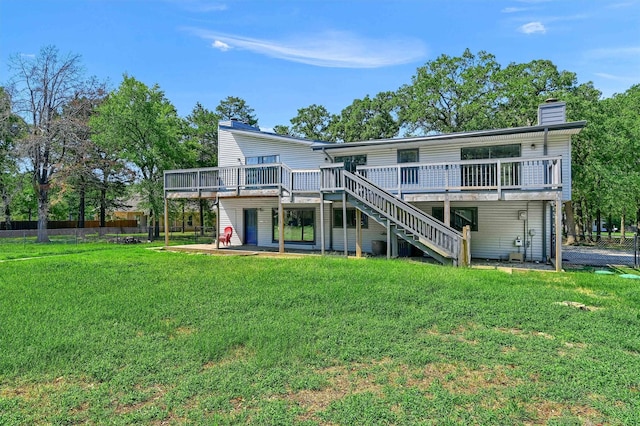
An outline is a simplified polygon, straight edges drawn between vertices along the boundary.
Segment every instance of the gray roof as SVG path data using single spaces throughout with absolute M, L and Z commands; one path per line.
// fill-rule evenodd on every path
M 455 140 L 477 138 L 487 138 L 499 136 L 521 135 L 534 133 L 553 132 L 559 132 L 571 134 L 576 134 L 586 125 L 586 121 L 530 126 L 501 129 L 461 132 L 423 136 L 372 140 L 356 142 L 342 143 L 317 142 L 312 145 L 312 150 L 324 150 L 345 149 L 361 147 L 371 147 L 383 145 L 398 144 L 407 144 L 419 142 L 431 142 L 435 143 Z

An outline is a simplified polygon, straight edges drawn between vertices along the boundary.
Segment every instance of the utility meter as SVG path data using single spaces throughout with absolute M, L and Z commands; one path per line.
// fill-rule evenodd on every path
M 527 220 L 527 210 L 519 210 L 518 213 L 518 219 L 521 220 Z
M 514 244 L 517 247 L 522 247 L 523 245 L 523 240 L 519 236 L 515 239 Z

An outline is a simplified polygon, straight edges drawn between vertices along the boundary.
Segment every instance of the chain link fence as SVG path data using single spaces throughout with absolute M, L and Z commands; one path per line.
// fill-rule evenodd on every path
M 622 237 L 601 238 L 600 240 L 591 242 L 584 242 L 574 245 L 563 245 L 563 262 L 577 265 L 594 266 L 621 265 L 619 266 L 640 267 L 640 238 L 637 234 L 623 239 Z

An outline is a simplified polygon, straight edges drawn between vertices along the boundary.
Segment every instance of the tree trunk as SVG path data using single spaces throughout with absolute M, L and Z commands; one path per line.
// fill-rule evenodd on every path
M 85 186 L 83 181 L 79 189 L 79 199 L 78 222 L 78 228 L 84 228 L 85 226 L 85 198 L 86 191 Z
M 12 229 L 11 220 L 11 214 L 9 201 L 7 196 L 2 196 L 4 207 L 5 224 L 5 228 L 6 230 L 10 230 Z
M 38 196 L 38 218 L 37 241 L 39 243 L 46 243 L 50 242 L 48 235 L 47 227 L 48 219 L 48 210 L 49 206 L 48 199 L 48 185 L 40 184 L 37 190 Z
M 100 191 L 100 218 L 99 216 L 100 222 L 100 227 L 105 227 L 106 225 L 106 188 L 102 187 Z
M 621 216 L 620 227 L 621 237 L 620 242 L 623 243 L 625 239 L 626 235 L 625 234 L 625 216 L 624 212 Z
M 597 236 L 597 239 L 595 240 L 600 241 L 601 239 L 601 231 L 602 233 L 601 226 L 601 220 L 602 220 L 601 216 L 601 212 L 598 208 L 596 216 L 597 229 L 596 227 Z
M 205 235 L 204 214 L 204 206 L 205 200 L 201 199 L 199 201 L 199 206 L 200 226 L 200 235 L 203 236 Z
M 567 239 L 566 243 L 569 245 L 574 245 L 576 242 L 576 231 L 575 233 L 576 228 L 574 216 L 573 211 L 573 202 L 568 200 L 565 204 L 565 211 L 566 223 L 565 223 L 567 231 Z

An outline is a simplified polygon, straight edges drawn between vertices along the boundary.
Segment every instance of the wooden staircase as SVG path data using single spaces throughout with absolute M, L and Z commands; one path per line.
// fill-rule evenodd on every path
M 386 191 L 359 175 L 342 170 L 342 183 L 349 202 L 367 215 L 386 227 L 389 231 L 423 251 L 441 263 L 457 266 L 467 265 L 469 260 L 468 250 L 468 243 L 460 232 L 446 225 L 401 199 Z

